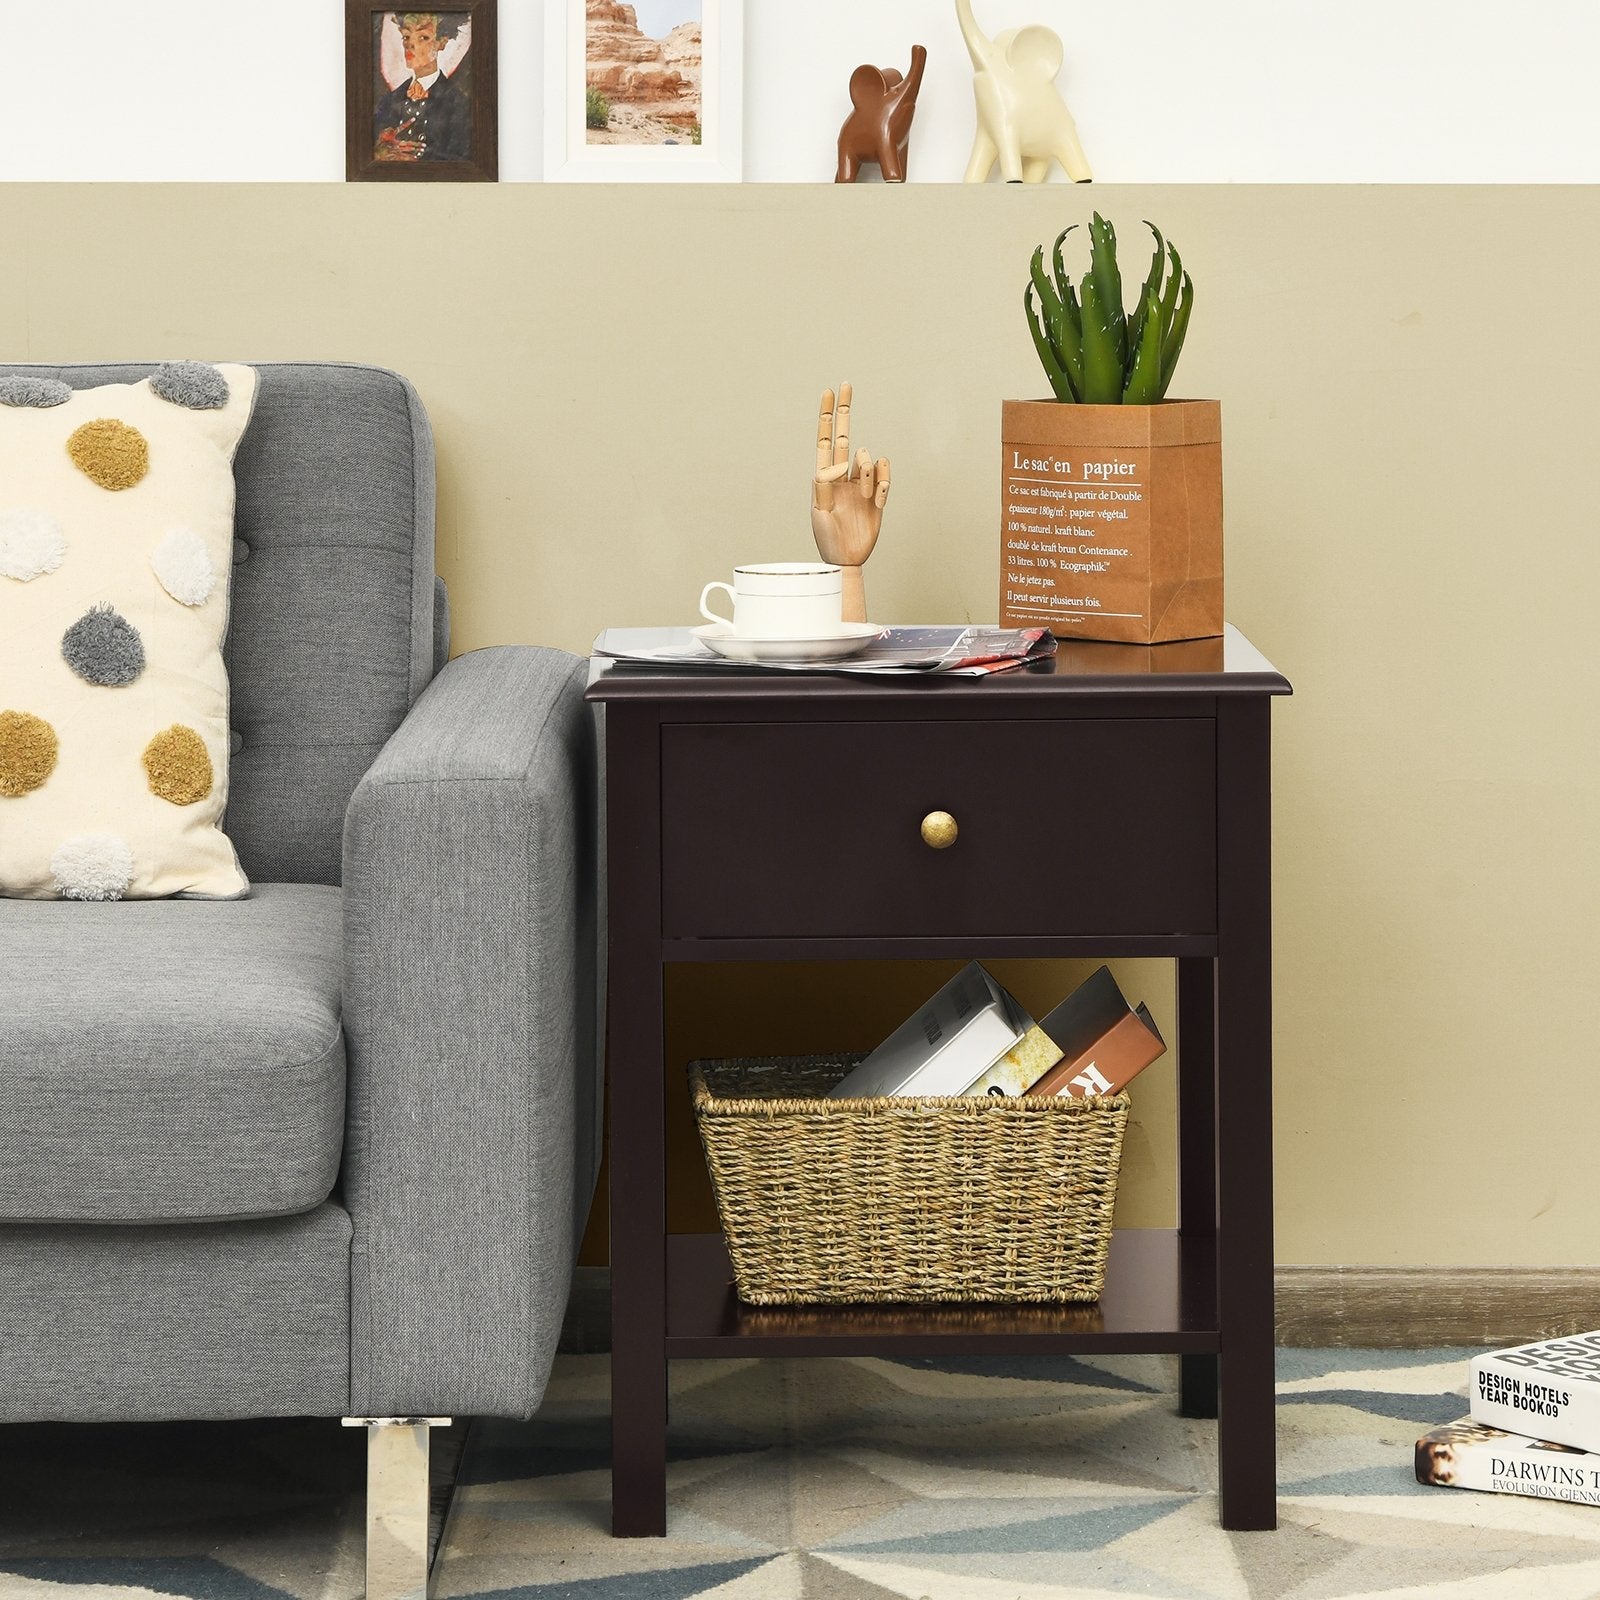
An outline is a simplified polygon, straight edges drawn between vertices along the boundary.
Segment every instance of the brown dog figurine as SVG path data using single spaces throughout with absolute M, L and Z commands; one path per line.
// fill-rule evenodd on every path
M 896 68 L 880 69 L 867 63 L 857 68 L 850 81 L 850 93 L 854 109 L 844 123 L 838 140 L 839 162 L 835 182 L 855 182 L 862 162 L 877 162 L 885 182 L 905 182 L 909 135 L 928 53 L 922 45 L 914 45 L 910 75 L 904 79 Z

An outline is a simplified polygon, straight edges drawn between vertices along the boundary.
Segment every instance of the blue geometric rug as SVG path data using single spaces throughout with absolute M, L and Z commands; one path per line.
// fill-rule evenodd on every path
M 903 1362 L 862 1360 L 674 1363 L 668 1538 L 617 1542 L 609 1536 L 607 1364 L 603 1356 L 561 1356 L 543 1412 L 532 1424 L 479 1423 L 470 1432 L 434 1569 L 437 1600 L 887 1600 L 1107 1600 L 1128 1595 L 1203 1600 L 1586 1600 L 1600 1596 L 1600 1509 L 1416 1485 L 1411 1446 L 1425 1427 L 1463 1415 L 1468 1352 L 1284 1351 L 1279 1356 L 1280 1529 L 1270 1534 L 1225 1534 L 1216 1526 L 1214 1425 L 1175 1416 L 1175 1362 L 1153 1357 Z M 361 1436 L 332 1422 L 0 1428 L 0 1600 L 147 1600 L 357 1600 L 361 1590 Z M 443 1480 L 450 1476 L 450 1443 L 437 1438 Z
M 1156 1357 L 915 1361 L 849 1359 L 674 1364 L 667 1539 L 615 1541 L 609 1537 L 605 1358 L 565 1357 L 540 1418 L 529 1424 L 481 1423 L 470 1435 L 434 1578 L 439 1600 L 922 1600 L 1105 1600 L 1133 1595 L 1188 1600 L 1441 1600 L 1591 1600 L 1600 1594 L 1600 1509 L 1421 1486 L 1413 1478 L 1412 1446 L 1426 1428 L 1464 1415 L 1468 1352 L 1283 1351 L 1279 1357 L 1280 1528 L 1271 1534 L 1226 1534 L 1217 1527 L 1214 1424 L 1175 1415 L 1176 1360 Z

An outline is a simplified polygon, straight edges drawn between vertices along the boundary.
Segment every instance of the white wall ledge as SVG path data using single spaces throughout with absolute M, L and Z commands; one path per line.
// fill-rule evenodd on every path
M 1067 41 L 1063 81 L 1097 179 L 1109 183 L 1587 183 L 1600 181 L 1600 99 L 1591 90 L 1592 63 L 1600 57 L 1600 11 L 1591 0 L 1531 0 L 1518 11 L 1480 4 L 1442 8 L 1412 0 L 1218 0 L 1121 0 L 1108 27 L 1101 11 L 1070 0 L 975 0 L 981 21 L 993 31 L 1030 20 L 1048 23 Z M 343 9 L 324 0 L 280 0 L 267 10 L 206 0 L 168 0 L 133 17 L 123 0 L 62 0 L 30 8 L 24 64 L 10 73 L 0 123 L 0 181 L 343 181 Z M 973 135 L 970 71 L 949 0 L 746 1 L 746 181 L 827 181 L 852 69 L 864 60 L 904 67 L 916 41 L 931 52 L 910 149 L 911 182 L 959 180 Z M 542 8 L 538 0 L 504 0 L 500 7 L 500 168 L 503 181 L 536 181 L 542 173 Z

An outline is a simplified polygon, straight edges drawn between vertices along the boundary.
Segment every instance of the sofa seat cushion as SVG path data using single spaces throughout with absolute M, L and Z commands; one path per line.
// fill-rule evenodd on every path
M 217 1220 L 282 1215 L 308 1210 L 326 1200 L 337 1178 L 343 1139 L 345 1056 L 340 1022 L 341 896 L 337 888 L 267 883 L 238 901 L 0 902 L 0 1221 L 125 1223 Z

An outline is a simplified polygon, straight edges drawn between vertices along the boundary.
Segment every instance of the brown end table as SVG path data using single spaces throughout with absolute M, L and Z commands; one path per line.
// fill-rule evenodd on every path
M 667 1362 L 676 1359 L 782 1356 L 1171 1352 L 1179 1355 L 1181 1413 L 1217 1417 L 1222 1526 L 1264 1530 L 1276 1525 L 1270 951 L 1270 701 L 1291 686 L 1235 629 L 1221 638 L 1147 647 L 1066 642 L 1044 666 L 983 679 L 600 669 L 588 695 L 604 704 L 608 860 L 613 1526 L 617 1536 L 663 1535 L 666 1518 Z M 1103 1299 L 1091 1306 L 751 1308 L 736 1300 L 722 1236 L 668 1235 L 665 1210 L 663 965 L 673 962 L 1011 957 L 1169 956 L 1177 961 L 1179 1056 L 1179 1228 L 1115 1232 Z M 922 841 L 921 820 L 936 809 L 957 819 L 956 844 L 936 851 Z

